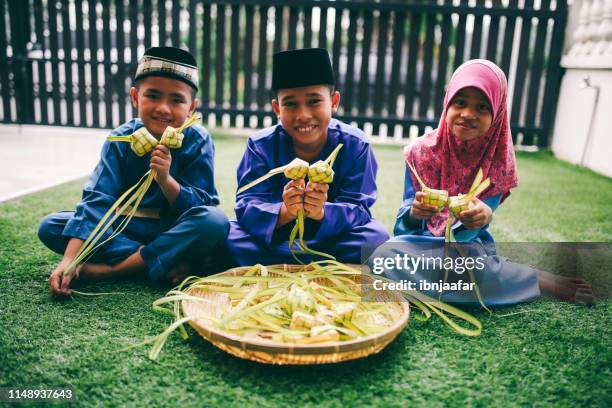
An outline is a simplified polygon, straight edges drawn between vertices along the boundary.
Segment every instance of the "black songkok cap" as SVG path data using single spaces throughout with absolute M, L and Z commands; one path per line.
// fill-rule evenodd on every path
M 192 86 L 197 90 L 198 88 L 198 70 L 196 61 L 193 55 L 188 51 L 179 48 L 171 47 L 152 47 L 147 50 L 139 61 L 134 80 L 138 80 L 148 76 L 162 76 L 180 80 Z
M 276 91 L 280 89 L 294 88 L 313 85 L 335 85 L 333 68 L 327 50 L 320 48 L 311 48 L 309 49 L 300 49 L 280 52 L 273 55 L 272 89 Z

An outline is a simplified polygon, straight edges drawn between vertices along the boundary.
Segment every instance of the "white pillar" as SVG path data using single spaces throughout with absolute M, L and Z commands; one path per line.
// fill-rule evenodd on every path
M 573 56 L 577 56 L 584 53 L 584 47 L 586 42 L 588 38 L 588 24 L 589 20 L 590 0 L 582 0 L 582 3 L 580 9 L 578 21 L 578 25 L 573 36 L 574 44 L 567 55 Z

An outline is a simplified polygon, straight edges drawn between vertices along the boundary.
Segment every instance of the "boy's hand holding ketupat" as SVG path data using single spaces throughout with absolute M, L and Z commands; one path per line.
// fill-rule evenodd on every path
M 329 189 L 329 184 L 321 183 L 309 182 L 306 187 L 306 191 L 304 197 L 304 208 L 306 216 L 317 221 L 321 221 L 324 217 L 324 205 L 328 198 L 327 194 Z
M 304 179 L 298 179 L 296 180 L 291 180 L 284 186 L 282 197 L 283 201 L 277 223 L 278 228 L 296 219 L 299 210 L 304 208 L 305 183 Z
M 169 172 L 172 159 L 171 153 L 169 148 L 161 144 L 156 145 L 151 152 L 150 167 L 151 169 L 157 171 L 154 178 L 157 183 L 164 183 L 170 177 Z
M 180 193 L 180 185 L 169 173 L 172 160 L 172 156 L 169 147 L 159 144 L 151 151 L 150 168 L 155 171 L 154 179 L 158 184 L 163 194 L 166 198 L 170 205 L 172 205 Z
M 305 186 L 304 179 L 290 181 L 285 185 L 282 196 L 283 200 L 277 225 L 280 226 L 284 225 L 291 221 L 296 220 L 299 209 L 304 209 L 306 216 L 315 220 L 320 221 L 324 218 L 324 205 L 327 200 L 327 193 L 330 185 L 322 183 L 309 183 Z

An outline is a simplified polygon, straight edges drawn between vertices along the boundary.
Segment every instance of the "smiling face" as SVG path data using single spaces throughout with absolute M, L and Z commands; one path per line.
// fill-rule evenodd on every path
M 467 87 L 458 91 L 450 102 L 447 109 L 446 120 L 447 127 L 458 137 L 463 141 L 476 139 L 484 135 L 491 126 L 493 117 L 490 103 L 484 93 L 476 87 Z
M 333 113 L 337 112 L 340 96 L 336 90 L 332 94 L 328 85 L 314 85 L 303 87 L 278 90 L 277 99 L 272 100 L 272 106 L 287 133 L 292 137 L 296 151 L 310 152 L 318 154 L 325 144 L 327 139 L 327 129 Z
M 182 125 L 185 121 L 193 112 L 197 106 L 198 101 L 192 95 L 192 90 L 191 86 L 179 80 L 164 77 L 154 76 L 150 76 L 142 79 L 138 86 L 130 88 L 130 93 L 133 104 L 138 109 L 138 115 L 142 120 L 144 125 L 151 134 L 158 139 L 160 138 L 167 126 L 178 127 Z

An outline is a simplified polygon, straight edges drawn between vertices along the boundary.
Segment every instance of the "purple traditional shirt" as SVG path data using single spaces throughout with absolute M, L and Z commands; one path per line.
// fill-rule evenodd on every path
M 376 183 L 377 163 L 367 136 L 361 130 L 332 118 L 329 125 L 327 142 L 318 156 L 311 164 L 319 160 L 325 160 L 338 144 L 342 143 L 343 147 L 336 158 L 333 168 L 335 173 L 333 182 L 330 186 L 324 209 L 325 215 L 313 239 L 316 243 L 323 241 L 370 222 L 372 218 L 370 208 L 376 200 L 377 194 Z M 258 240 L 270 246 L 282 203 L 283 187 L 289 180 L 281 173 L 239 194 L 236 198 L 235 214 L 240 227 Z M 296 157 L 291 136 L 279 124 L 258 132 L 249 138 L 246 150 L 237 170 L 238 187 L 242 186 L 262 176 L 272 169 L 288 164 Z

